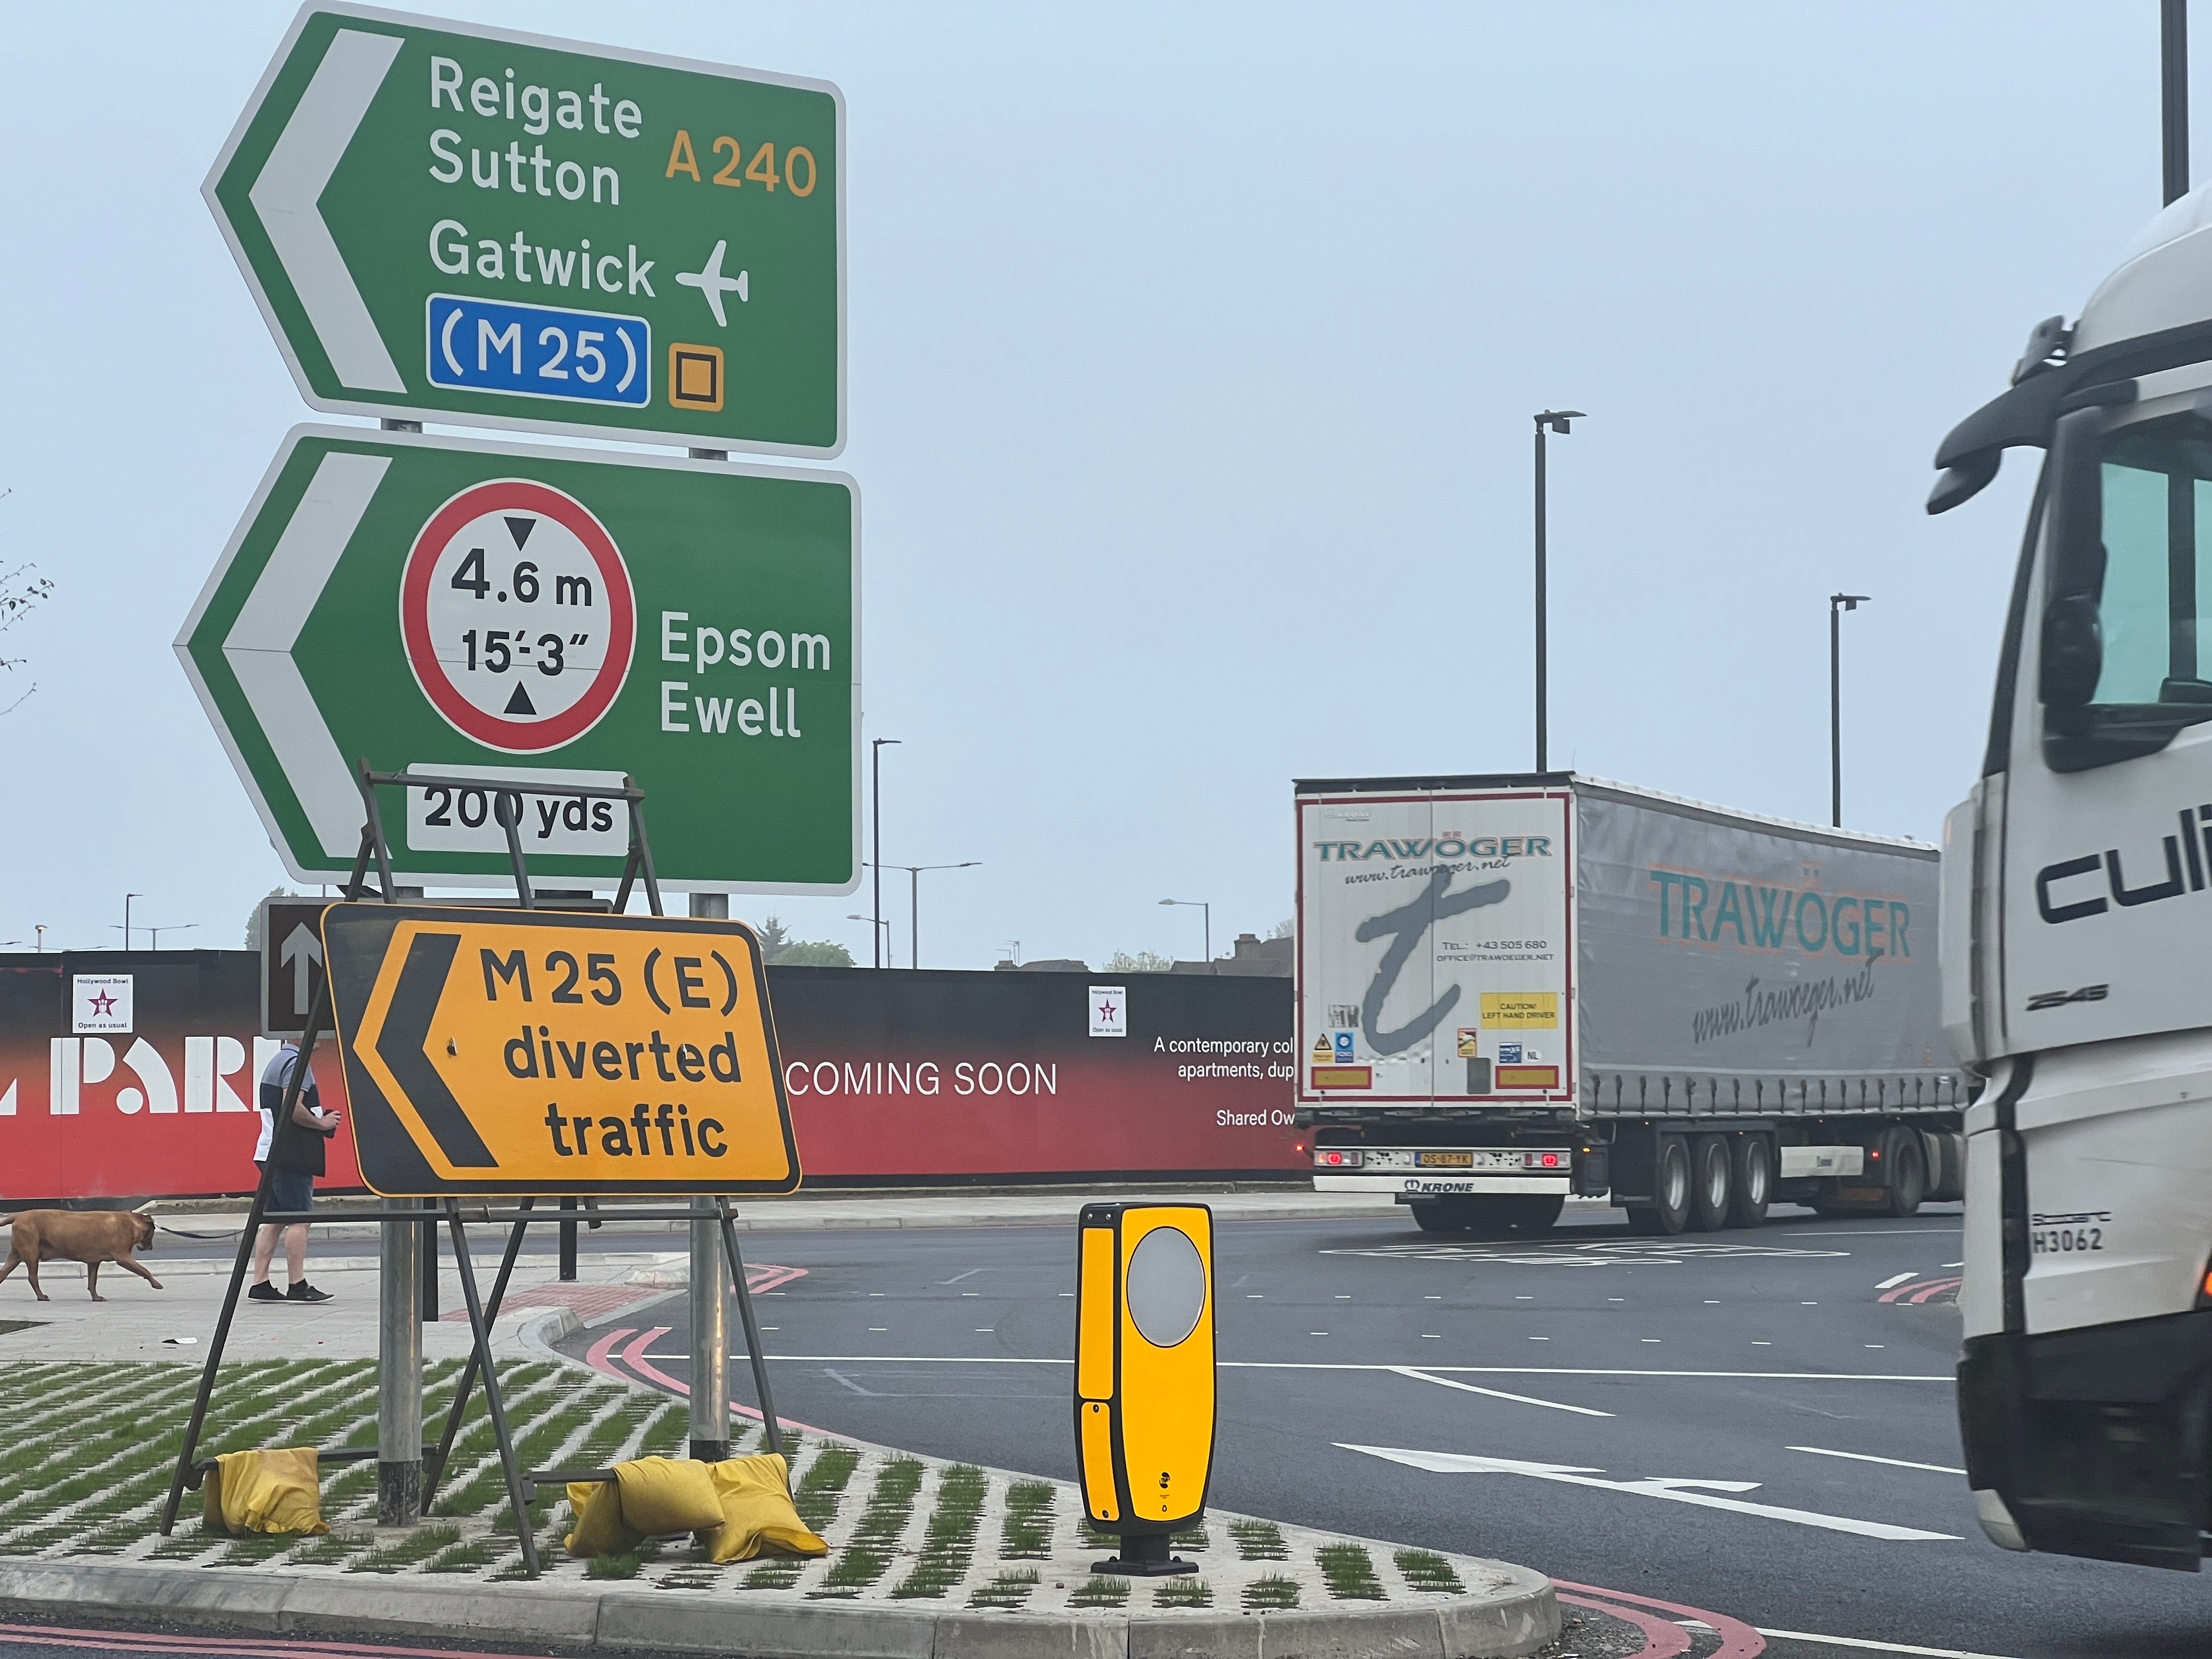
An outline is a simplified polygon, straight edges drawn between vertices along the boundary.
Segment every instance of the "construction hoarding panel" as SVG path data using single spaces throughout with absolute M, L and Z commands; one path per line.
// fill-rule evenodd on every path
M 1292 1127 L 1291 981 L 1284 978 L 1121 975 L 1123 1040 L 1091 1038 L 1090 977 L 1070 973 L 769 968 L 783 1083 L 809 1182 L 1139 1175 L 1211 1176 L 1303 1173 L 1302 1133 Z M 0 1205 L 42 1199 L 206 1195 L 250 1191 L 256 1177 L 254 1083 L 276 1045 L 258 1037 L 260 958 L 243 951 L 0 957 Z M 77 975 L 130 978 L 133 994 L 131 1031 L 74 1032 L 71 988 Z M 330 1140 L 324 1190 L 361 1187 L 350 1134 Z M 326 1103 L 345 1101 L 336 1044 L 319 1046 L 314 1071 Z

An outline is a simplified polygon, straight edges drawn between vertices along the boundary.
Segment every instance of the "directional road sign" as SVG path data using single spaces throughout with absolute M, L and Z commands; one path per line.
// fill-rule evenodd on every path
M 743 923 L 349 902 L 329 908 L 323 926 L 354 1133 L 364 1182 L 384 1196 L 639 1193 L 730 1194 L 791 1191 L 800 1176 L 757 939 Z
M 320 410 L 829 457 L 843 444 L 843 100 L 830 84 L 343 4 L 309 4 L 300 12 L 203 188 L 305 398 Z
M 301 882 L 331 882 L 351 871 L 363 821 L 356 766 L 538 784 L 619 785 L 627 774 L 644 790 L 651 849 L 660 879 L 689 890 L 850 892 L 859 881 L 859 567 L 856 490 L 845 476 L 303 426 L 290 433 L 179 638 L 178 651 L 289 869 Z M 504 886 L 512 878 L 504 835 L 484 790 L 438 786 L 382 800 L 394 870 L 416 884 Z M 628 817 L 618 800 L 556 794 L 525 797 L 520 837 L 537 877 L 613 884 L 629 851 Z
M 315 999 L 324 982 L 320 917 L 328 906 L 327 900 L 269 897 L 261 902 L 258 936 L 261 943 L 261 1032 L 264 1036 L 296 1038 L 305 1035 Z M 326 1018 L 320 1030 L 326 1034 L 334 1029 Z

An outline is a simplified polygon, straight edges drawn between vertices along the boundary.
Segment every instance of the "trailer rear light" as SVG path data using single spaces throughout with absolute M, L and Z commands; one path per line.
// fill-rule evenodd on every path
M 1364 1153 L 1357 1149 L 1330 1148 L 1316 1151 L 1314 1157 L 1316 1166 L 1354 1168 L 1360 1167 L 1364 1162 Z
M 1523 1152 L 1523 1168 L 1550 1170 L 1559 1170 L 1569 1167 L 1569 1154 L 1558 1151 L 1532 1152 Z

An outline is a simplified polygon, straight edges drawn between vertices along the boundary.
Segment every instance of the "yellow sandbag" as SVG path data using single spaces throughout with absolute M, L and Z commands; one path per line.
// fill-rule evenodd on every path
M 235 1536 L 252 1533 L 326 1534 L 330 1529 L 319 1515 L 319 1455 L 313 1447 L 249 1450 L 220 1455 L 203 1482 L 204 1529 Z
M 800 1556 L 822 1556 L 828 1551 L 826 1541 L 813 1533 L 798 1516 L 788 1489 L 788 1463 L 781 1455 L 765 1455 L 720 1462 L 707 1467 L 720 1505 L 720 1520 L 708 1543 L 708 1559 L 720 1565 L 750 1559 L 768 1547 Z
M 722 1518 L 721 1505 L 705 1463 L 649 1456 L 614 1466 L 619 1488 L 622 1518 L 627 1527 L 648 1536 L 705 1530 L 720 1525 Z
M 567 1498 L 577 1518 L 577 1528 L 565 1537 L 564 1545 L 572 1555 L 580 1558 L 620 1555 L 634 1551 L 642 1540 L 644 1535 L 624 1524 L 618 1485 L 614 1482 L 578 1482 L 566 1486 Z

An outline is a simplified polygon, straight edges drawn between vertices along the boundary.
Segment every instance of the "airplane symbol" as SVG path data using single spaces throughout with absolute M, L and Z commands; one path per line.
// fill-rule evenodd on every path
M 733 278 L 724 276 L 721 269 L 727 246 L 726 240 L 718 240 L 699 271 L 678 274 L 677 282 L 700 290 L 708 304 L 718 326 L 727 327 L 722 295 L 734 289 L 740 302 L 749 302 L 749 272 L 742 270 Z

